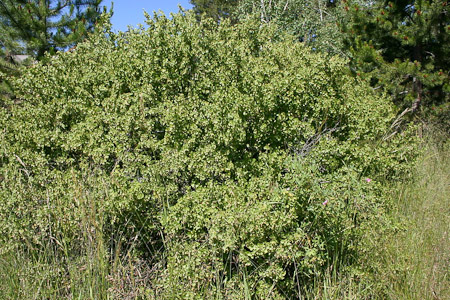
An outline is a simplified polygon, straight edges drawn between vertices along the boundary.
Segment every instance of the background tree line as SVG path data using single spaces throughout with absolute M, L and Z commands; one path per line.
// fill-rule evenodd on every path
M 317 51 L 340 55 L 349 59 L 349 70 L 355 76 L 359 76 L 371 82 L 373 87 L 382 91 L 387 91 L 400 109 L 416 110 L 422 102 L 428 107 L 448 103 L 450 90 L 449 79 L 449 48 L 450 17 L 446 0 L 401 0 L 397 1 L 331 0 L 191 0 L 198 18 L 212 18 L 218 22 L 228 20 L 233 24 L 240 22 L 250 15 L 256 16 L 264 23 L 276 23 L 280 30 L 288 33 Z M 7 77 L 18 74 L 18 66 L 27 61 L 16 57 L 21 54 L 32 59 L 42 60 L 46 53 L 54 53 L 59 50 L 68 49 L 86 37 L 87 33 L 92 31 L 101 11 L 101 0 L 5 0 L 0 2 L 0 83 L 2 96 L 11 95 Z

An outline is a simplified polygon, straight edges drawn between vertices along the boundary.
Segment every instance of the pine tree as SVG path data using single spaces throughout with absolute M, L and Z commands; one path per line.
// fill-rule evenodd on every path
M 389 91 L 398 104 L 409 107 L 414 111 L 422 104 L 428 105 L 434 103 L 448 102 L 450 89 L 449 77 L 450 51 L 450 14 L 447 2 L 443 0 L 407 0 L 389 1 L 383 0 L 357 3 L 344 1 L 343 9 L 348 12 L 349 19 L 342 24 L 342 30 L 347 33 L 346 44 L 351 56 L 351 67 L 353 72 L 366 80 L 370 80 L 375 88 L 384 88 Z
M 11 76 L 15 76 L 19 75 L 19 66 L 20 62 L 16 62 L 11 54 L 0 49 L 0 107 L 3 107 L 4 105 L 3 99 L 11 97 L 12 93 L 12 88 L 9 79 Z
M 0 97 L 11 95 L 8 83 L 9 76 L 17 76 L 19 66 L 23 64 L 22 59 L 16 59 L 18 55 L 28 55 L 31 60 L 42 60 L 46 53 L 52 53 L 70 48 L 86 37 L 87 33 L 92 31 L 96 22 L 100 15 L 100 5 L 103 0 L 0 0 Z
M 92 30 L 94 25 L 100 14 L 100 5 L 103 0 L 2 0 L 0 3 L 0 30 L 3 34 L 2 41 L 2 46 L 9 50 L 12 44 L 15 44 L 16 51 L 19 43 L 22 54 L 28 54 L 40 59 L 44 56 L 45 52 L 53 52 L 67 48 L 72 46 L 85 37 L 86 33 Z

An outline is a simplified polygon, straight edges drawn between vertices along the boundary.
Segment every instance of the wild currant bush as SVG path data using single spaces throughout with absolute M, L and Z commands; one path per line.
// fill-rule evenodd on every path
M 23 244 L 34 248 L 48 238 L 75 251 L 83 230 L 78 225 L 85 194 L 96 201 L 94 211 L 106 221 L 103 229 L 105 236 L 112 236 L 110 247 L 134 244 L 137 255 L 149 256 L 160 265 L 159 283 L 166 295 L 203 298 L 219 292 L 230 298 L 242 298 L 243 292 L 264 298 L 286 297 L 285 291 L 294 292 L 296 285 L 321 269 L 333 249 L 341 249 L 342 254 L 352 258 L 364 231 L 380 222 L 386 198 L 380 188 L 384 179 L 396 179 L 415 155 L 406 135 L 395 135 L 387 139 L 394 114 L 388 100 L 377 96 L 367 84 L 348 76 L 344 60 L 315 53 L 286 37 L 280 37 L 273 28 L 251 20 L 236 26 L 205 20 L 198 23 L 191 13 L 180 13 L 169 19 L 163 16 L 148 18 L 148 27 L 116 34 L 106 27 L 71 52 L 58 54 L 48 65 L 38 64 L 26 70 L 16 84 L 22 101 L 2 112 L 1 181 L 0 232 L 2 252 L 11 251 Z

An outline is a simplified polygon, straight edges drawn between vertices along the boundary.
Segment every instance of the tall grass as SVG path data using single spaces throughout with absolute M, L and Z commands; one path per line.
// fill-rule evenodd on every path
M 380 274 L 388 278 L 387 295 L 392 299 L 450 299 L 450 171 L 450 142 L 446 138 L 439 145 L 434 139 L 426 143 L 422 160 L 419 162 L 415 176 L 415 181 L 411 184 L 400 186 L 395 194 L 398 201 L 395 212 L 403 221 L 405 228 L 392 238 L 386 253 L 386 263 L 395 266 L 400 270 L 395 274 Z
M 346 265 L 345 259 L 336 255 L 324 273 L 317 275 L 306 286 L 298 287 L 297 298 L 305 299 L 450 299 L 450 234 L 450 143 L 447 138 L 441 138 L 438 144 L 432 139 L 424 142 L 423 156 L 419 162 L 414 177 L 392 187 L 392 208 L 389 214 L 393 221 L 391 230 L 381 232 L 375 227 L 366 238 L 370 251 L 361 254 L 361 264 L 350 269 Z M 155 284 L 155 273 L 147 263 L 117 249 L 115 253 L 104 244 L 103 221 L 88 193 L 85 193 L 81 220 L 82 236 L 79 249 L 76 253 L 63 243 L 64 239 L 60 238 L 61 242 L 47 241 L 41 249 L 28 249 L 0 256 L 0 299 L 158 299 L 159 291 L 165 287 Z M 250 299 L 249 287 L 244 273 L 242 285 L 247 287 L 244 297 Z M 217 295 L 223 294 L 219 290 Z
M 59 299 L 63 298 L 80 299 L 106 299 L 107 292 L 109 285 L 107 278 L 109 268 L 106 248 L 103 243 L 102 228 L 95 210 L 95 205 L 88 193 L 84 193 L 80 198 L 83 202 L 79 211 L 80 219 L 79 227 L 81 233 L 75 248 L 73 244 L 68 245 L 63 232 L 55 232 L 51 234 L 36 233 L 41 247 L 32 246 L 30 243 L 15 252 L 10 252 L 0 257 L 0 299 Z M 84 190 L 81 182 L 78 190 Z
M 450 142 L 447 134 L 425 127 L 422 149 L 416 149 L 423 153 L 417 164 L 415 172 L 411 178 L 406 178 L 402 183 L 393 185 L 391 189 L 392 203 L 388 216 L 392 225 L 388 230 L 375 228 L 368 234 L 363 242 L 367 244 L 368 253 L 360 253 L 360 265 L 350 270 L 342 266 L 341 258 L 337 257 L 329 266 L 326 272 L 316 278 L 313 285 L 305 288 L 307 293 L 298 298 L 305 299 L 395 299 L 415 300 L 428 299 L 433 300 L 450 299 Z
M 146 292 L 145 286 L 149 286 L 148 282 L 151 277 L 148 265 L 126 254 L 120 254 L 120 249 L 116 249 L 114 254 L 104 242 L 109 240 L 104 235 L 103 229 L 105 221 L 90 190 L 89 185 L 82 182 L 74 182 L 81 206 L 77 212 L 80 217 L 79 228 L 80 235 L 75 243 L 67 244 L 64 232 L 52 233 L 56 236 L 50 236 L 45 233 L 38 237 L 41 244 L 39 248 L 27 245 L 15 252 L 5 254 L 0 256 L 0 299 L 136 299 L 137 295 Z

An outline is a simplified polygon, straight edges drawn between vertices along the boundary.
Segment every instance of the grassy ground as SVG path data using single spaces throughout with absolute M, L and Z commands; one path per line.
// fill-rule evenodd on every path
M 386 257 L 386 264 L 391 264 L 400 270 L 398 274 L 384 275 L 388 278 L 387 295 L 392 299 L 450 299 L 450 179 L 450 143 L 447 141 L 439 147 L 434 143 L 427 143 L 423 157 L 419 163 L 414 183 L 400 186 L 396 194 L 398 201 L 396 205 L 396 214 L 403 220 L 404 230 L 394 236 L 387 248 Z
M 373 251 L 363 254 L 361 273 L 353 271 L 351 276 L 342 273 L 338 273 L 331 268 L 329 273 L 317 281 L 305 298 L 315 299 L 392 299 L 419 300 L 423 299 L 438 300 L 450 299 L 450 141 L 446 138 L 441 137 L 425 138 L 423 145 L 423 154 L 418 162 L 415 174 L 409 179 L 392 187 L 392 197 L 393 201 L 391 215 L 393 223 L 393 230 L 382 235 L 375 229 L 372 236 L 367 236 L 367 243 L 371 244 L 368 248 Z
M 450 299 L 450 163 L 450 141 L 441 138 L 442 143 L 424 142 L 424 154 L 419 161 L 414 178 L 392 188 L 393 205 L 392 216 L 396 221 L 394 230 L 381 238 L 375 229 L 372 235 L 367 237 L 368 242 L 372 243 L 371 252 L 367 253 L 359 275 L 354 269 L 351 277 L 338 272 L 335 264 L 329 267 L 325 276 L 316 280 L 312 286 L 304 288 L 304 292 L 299 298 L 312 299 Z M 151 285 L 152 270 L 144 262 L 125 257 L 109 262 L 107 258 L 115 255 L 108 255 L 100 237 L 90 234 L 85 241 L 86 249 L 76 257 L 72 257 L 61 255 L 56 257 L 51 249 L 43 250 L 32 253 L 16 253 L 0 257 L 0 299 L 126 299 L 157 298 L 155 290 Z

